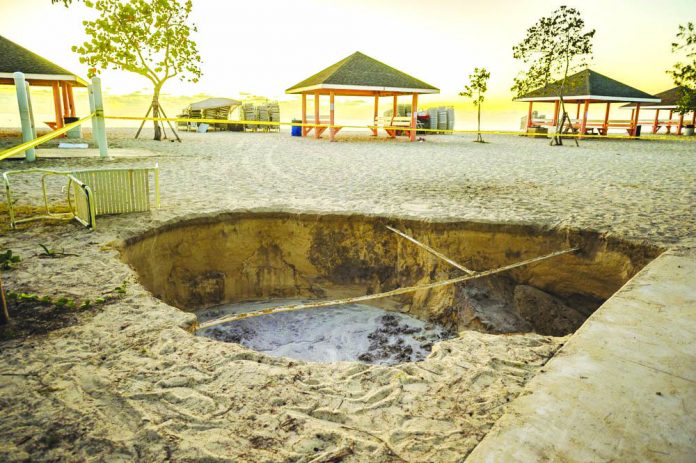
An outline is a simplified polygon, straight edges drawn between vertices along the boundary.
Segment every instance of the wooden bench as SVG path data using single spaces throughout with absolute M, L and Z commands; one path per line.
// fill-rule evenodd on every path
M 312 130 L 315 130 L 315 137 L 320 138 L 324 131 L 329 128 L 330 122 L 330 116 L 326 115 L 320 115 L 317 123 L 314 118 L 308 118 L 305 123 L 308 124 L 318 124 L 322 126 L 318 127 L 302 127 L 303 131 L 303 136 L 307 136 Z M 333 135 L 337 134 L 343 127 L 341 126 L 335 126 L 331 129 L 333 130 Z
M 375 126 L 383 128 L 392 139 L 398 135 L 409 135 L 411 130 L 402 130 L 411 128 L 411 116 L 384 116 L 375 118 Z

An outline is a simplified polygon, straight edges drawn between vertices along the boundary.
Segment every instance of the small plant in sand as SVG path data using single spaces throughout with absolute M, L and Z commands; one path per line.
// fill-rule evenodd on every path
M 38 244 L 42 248 L 42 252 L 37 256 L 40 258 L 60 258 L 68 256 L 77 256 L 77 254 L 67 253 L 64 250 L 58 251 L 47 246 L 43 244 Z
M 680 25 L 676 37 L 676 42 L 672 43 L 672 51 L 681 55 L 685 62 L 677 62 L 668 73 L 672 76 L 675 84 L 683 88 L 683 94 L 677 104 L 676 112 L 683 115 L 696 110 L 696 28 L 691 21 L 685 25 Z
M 567 79 L 569 72 L 585 66 L 592 53 L 592 39 L 595 33 L 594 29 L 585 31 L 585 23 L 577 9 L 561 6 L 549 16 L 540 18 L 536 24 L 529 28 L 524 39 L 513 47 L 513 57 L 522 61 L 530 67 L 515 79 L 512 89 L 518 98 L 536 89 L 544 88 L 560 80 L 560 86 L 556 86 L 561 107 L 561 113 L 551 145 L 562 145 L 562 134 L 565 127 L 572 128 L 572 124 L 566 111 L 563 97 L 567 89 Z
M 99 13 L 98 19 L 84 21 L 85 33 L 91 38 L 80 46 L 75 46 L 71 49 L 80 55 L 80 62 L 88 65 L 90 77 L 108 68 L 136 73 L 150 80 L 154 87 L 151 109 L 153 118 L 159 118 L 161 110 L 159 99 L 162 87 L 170 79 L 177 78 L 183 81 L 197 82 L 201 75 L 200 58 L 196 43 L 191 38 L 191 33 L 197 31 L 196 26 L 188 22 L 192 7 L 192 0 L 131 0 L 126 2 L 119 0 L 85 0 L 83 4 Z M 162 140 L 162 128 L 159 121 L 154 121 L 155 140 Z M 68 5 L 70 0 L 59 0 Z
M 485 93 L 487 90 L 487 82 L 490 77 L 490 73 L 484 68 L 475 67 L 473 74 L 469 75 L 469 83 L 465 86 L 463 91 L 458 95 L 462 96 L 472 98 L 474 106 L 477 106 L 477 137 L 475 142 L 484 143 L 481 133 L 481 108 L 482 104 L 485 99 Z
M 15 268 L 16 264 L 20 262 L 21 260 L 20 256 L 14 254 L 12 250 L 8 249 L 1 253 L 0 254 L 0 269 L 5 270 L 10 270 Z

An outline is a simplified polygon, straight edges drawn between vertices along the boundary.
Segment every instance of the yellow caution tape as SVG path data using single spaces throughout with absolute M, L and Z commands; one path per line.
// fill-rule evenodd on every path
M 96 113 L 93 113 L 75 122 L 68 124 L 63 127 L 50 132 L 49 133 L 30 141 L 21 144 L 6 150 L 0 152 L 0 160 L 4 159 L 23 152 L 55 138 L 80 125 L 94 117 Z
M 402 126 L 354 125 L 337 125 L 309 123 L 244 120 L 213 119 L 177 118 L 116 116 L 105 116 L 106 119 L 169 122 L 183 122 L 217 124 L 259 125 L 272 126 L 292 126 L 314 128 L 336 129 L 349 128 L 390 130 L 408 132 L 413 131 L 430 133 L 465 134 L 504 135 L 513 135 L 531 137 L 553 137 L 554 133 L 530 133 L 515 131 L 472 130 L 450 129 L 440 129 L 414 128 Z M 559 136 L 565 138 L 629 139 L 646 140 L 679 141 L 696 141 L 696 137 L 685 137 L 681 136 L 648 134 L 639 136 L 623 135 L 608 135 L 569 133 L 565 133 Z

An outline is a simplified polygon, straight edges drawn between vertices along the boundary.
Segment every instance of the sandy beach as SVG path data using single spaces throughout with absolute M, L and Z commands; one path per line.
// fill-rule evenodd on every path
M 144 150 L 158 154 L 148 158 L 82 159 L 40 159 L 33 168 L 73 168 L 160 165 L 162 208 L 150 213 L 99 217 L 97 230 L 88 231 L 75 222 L 54 224 L 41 221 L 10 232 L 3 214 L 2 249 L 10 249 L 24 258 L 17 268 L 1 273 L 8 290 L 94 299 L 127 281 L 126 295 L 77 315 L 74 324 L 45 334 L 2 341 L 0 399 L 5 413 L 0 427 L 2 461 L 169 461 L 330 462 L 463 461 L 531 380 L 568 338 L 533 334 L 493 335 L 470 330 L 437 344 L 425 361 L 388 366 L 344 362 L 317 364 L 272 357 L 236 345 L 195 336 L 188 331 L 195 317 L 152 296 L 139 282 L 136 273 L 119 258 L 118 243 L 154 227 L 180 220 L 232 211 L 266 211 L 359 214 L 406 218 L 537 225 L 552 230 L 580 229 L 689 255 L 696 249 L 696 143 L 681 141 L 585 140 L 580 147 L 550 147 L 546 140 L 507 136 L 488 137 L 489 144 L 471 143 L 472 136 L 428 136 L 423 144 L 343 133 L 336 142 L 292 137 L 287 133 L 182 133 L 183 143 L 132 138 L 133 130 L 119 129 L 108 133 L 112 149 Z M 13 182 L 19 205 L 39 205 L 41 193 L 35 178 Z M 57 259 L 39 259 L 40 243 L 72 255 Z M 29 168 L 23 161 L 5 161 L 3 169 Z

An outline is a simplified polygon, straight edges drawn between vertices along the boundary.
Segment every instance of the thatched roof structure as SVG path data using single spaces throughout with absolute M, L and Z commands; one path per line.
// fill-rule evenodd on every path
M 362 91 L 372 96 L 376 92 L 410 94 L 439 93 L 439 89 L 364 54 L 358 51 L 351 55 L 287 89 L 286 94 L 298 94 L 308 92 L 313 92 L 327 93 L 332 90 L 338 92 L 351 90 L 357 92 Z
M 71 82 L 71 86 L 82 87 L 86 87 L 87 83 L 74 74 L 2 36 L 0 36 L 0 84 L 5 84 L 14 85 L 13 72 L 21 72 L 25 74 L 25 78 L 33 85 L 42 85 L 51 86 L 52 82 L 61 81 Z
M 679 86 L 656 94 L 653 96 L 661 101 L 655 104 L 650 104 L 640 105 L 644 109 L 676 109 L 678 102 L 682 97 L 686 89 L 685 87 Z M 634 102 L 623 106 L 621 108 L 631 108 L 637 106 Z
M 626 102 L 659 103 L 659 98 L 589 69 L 586 69 L 568 77 L 564 89 L 564 100 L 569 101 L 611 102 L 615 101 Z M 519 101 L 550 102 L 558 100 L 562 81 L 557 81 L 528 93 L 514 100 Z

